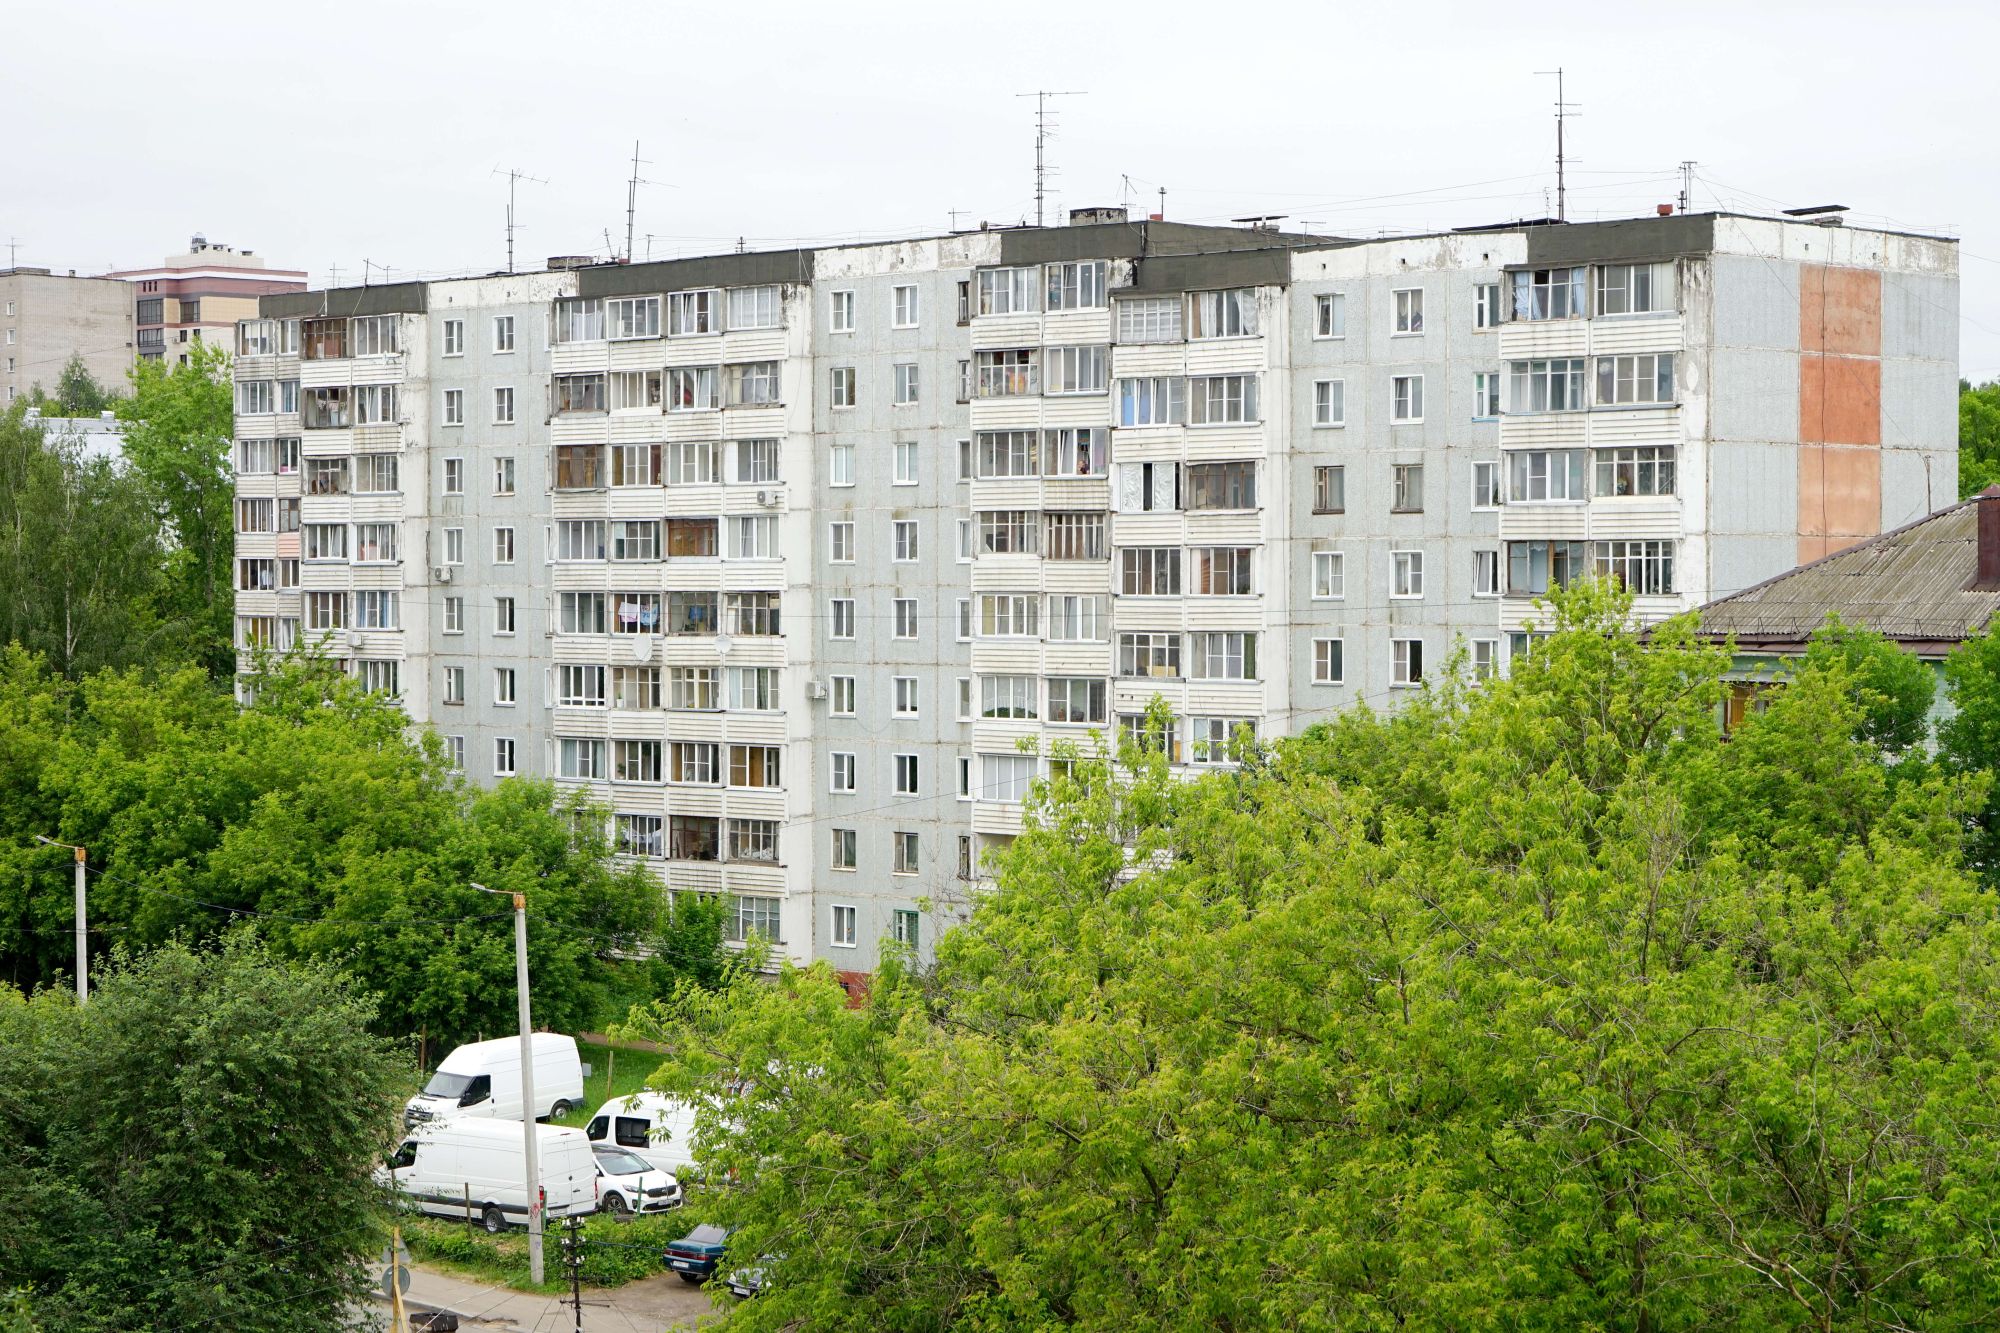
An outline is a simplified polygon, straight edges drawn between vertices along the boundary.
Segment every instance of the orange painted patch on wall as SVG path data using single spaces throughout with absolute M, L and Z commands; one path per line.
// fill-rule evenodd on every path
M 1881 531 L 1881 275 L 1875 271 L 1804 263 L 1800 267 L 1798 516 L 1798 560 L 1803 563 L 1837 551 Z

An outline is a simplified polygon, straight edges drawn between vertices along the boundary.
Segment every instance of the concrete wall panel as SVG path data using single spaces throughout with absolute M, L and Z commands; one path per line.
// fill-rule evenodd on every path
M 1760 441 L 1795 439 L 1799 436 L 1798 358 L 1795 352 L 1718 346 L 1710 354 L 1712 377 L 1707 401 L 1711 424 L 1710 438 L 1717 441 Z

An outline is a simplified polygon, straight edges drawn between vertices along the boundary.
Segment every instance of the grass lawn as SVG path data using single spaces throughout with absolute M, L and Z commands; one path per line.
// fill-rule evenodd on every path
M 545 1237 L 545 1280 L 539 1287 L 530 1282 L 526 1231 L 513 1230 L 491 1237 L 480 1226 L 447 1219 L 406 1214 L 396 1220 L 415 1261 L 454 1275 L 531 1292 L 557 1293 L 568 1290 L 559 1259 L 563 1223 L 552 1223 Z M 700 1218 L 684 1208 L 672 1213 L 621 1222 L 593 1215 L 582 1224 L 583 1254 L 582 1280 L 590 1286 L 613 1287 L 666 1271 L 662 1255 L 665 1245 L 690 1231 Z
M 548 1123 L 580 1129 L 606 1100 L 643 1090 L 646 1079 L 661 1065 L 664 1057 L 657 1053 L 628 1047 L 615 1047 L 579 1041 L 579 1057 L 592 1068 L 586 1080 L 582 1107 L 569 1115 Z

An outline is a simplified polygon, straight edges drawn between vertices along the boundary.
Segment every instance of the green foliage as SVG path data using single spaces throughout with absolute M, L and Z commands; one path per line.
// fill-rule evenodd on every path
M 1877 633 L 1842 624 L 1836 616 L 1830 616 L 1827 624 L 1814 634 L 1804 660 L 1809 669 L 1844 672 L 1863 711 L 1860 737 L 1892 756 L 1911 752 L 1928 737 L 1927 717 L 1936 697 L 1939 681 L 1931 667 Z
M 1623 595 L 1588 584 L 1557 597 L 1554 634 L 1505 681 L 1439 682 L 1390 719 L 1360 711 L 1192 782 L 1128 746 L 1115 758 L 1083 755 L 1046 787 L 969 925 L 942 938 L 931 975 L 888 966 L 856 1010 L 824 966 L 677 999 L 648 1024 L 672 1051 L 655 1084 L 713 1106 L 701 1135 L 706 1217 L 740 1224 L 738 1253 L 779 1254 L 771 1289 L 733 1316 L 746 1329 L 1254 1328 L 1500 1330 L 1983 1327 L 2000 1308 L 2000 1131 L 1988 1109 L 2000 1065 L 2000 906 L 1961 869 L 1962 821 L 1985 800 L 1987 778 L 1883 759 L 1905 735 L 1904 673 L 1861 635 L 1830 634 L 1783 691 L 1723 742 L 1714 721 L 1728 652 L 1695 640 L 1687 617 L 1634 634 Z
M 1959 397 L 1959 497 L 1967 498 L 2000 481 L 2000 380 L 1975 387 L 1961 379 Z
M 32 843 L 38 833 L 90 848 L 92 927 L 138 946 L 211 938 L 237 917 L 247 921 L 283 955 L 331 960 L 377 999 L 382 1030 L 416 1037 L 428 1059 L 460 1041 L 514 1030 L 514 953 L 510 905 L 469 885 L 527 893 L 530 906 L 529 953 L 537 1025 L 572 1032 L 622 1015 L 618 954 L 635 952 L 662 927 L 664 895 L 643 867 L 614 865 L 600 832 L 601 816 L 559 801 L 549 783 L 521 780 L 475 790 L 451 773 L 436 737 L 411 737 L 404 714 L 319 658 L 275 660 L 253 681 L 256 703 L 242 709 L 192 666 L 159 678 L 105 672 L 73 688 L 9 649 L 0 665 L 0 802 L 0 959 L 21 986 L 54 983 L 69 972 L 69 853 Z M 672 977 L 709 968 L 699 935 L 686 926 Z M 717 930 L 705 939 L 709 958 L 722 950 Z
M 525 1233 L 513 1230 L 495 1237 L 462 1222 L 410 1213 L 398 1219 L 414 1259 L 482 1281 L 496 1282 L 522 1290 L 567 1293 L 568 1283 L 558 1264 L 550 1258 L 542 1285 L 532 1284 Z M 662 1274 L 661 1254 L 667 1243 L 685 1234 L 698 1219 L 684 1210 L 620 1221 L 609 1216 L 589 1216 L 580 1227 L 583 1246 L 582 1281 L 588 1286 L 613 1287 Z M 547 1242 L 551 1257 L 563 1224 L 552 1224 Z
M 141 360 L 131 372 L 132 394 L 115 405 L 125 425 L 125 453 L 135 473 L 143 482 L 173 542 L 165 570 L 174 618 L 194 628 L 193 656 L 215 676 L 225 679 L 234 672 L 232 566 L 234 545 L 230 449 L 233 430 L 233 407 L 228 354 L 219 347 L 193 343 L 186 363 L 167 368 L 161 360 Z
M 359 1326 L 365 1259 L 376 1247 L 379 1192 L 369 1177 L 406 1074 L 407 1059 L 368 1032 L 372 1008 L 323 965 L 282 963 L 241 936 L 206 954 L 171 945 L 137 961 L 123 957 L 97 976 L 89 1005 L 80 1009 L 58 991 L 32 999 L 0 987 L 0 1198 L 10 1220 L 0 1239 L 0 1270 L 32 1293 L 25 1304 L 46 1327 L 79 1331 Z
M 72 353 L 59 374 L 56 393 L 52 398 L 36 383 L 25 397 L 29 406 L 40 408 L 45 416 L 76 417 L 95 417 L 114 406 L 118 397 L 95 379 L 79 353 Z

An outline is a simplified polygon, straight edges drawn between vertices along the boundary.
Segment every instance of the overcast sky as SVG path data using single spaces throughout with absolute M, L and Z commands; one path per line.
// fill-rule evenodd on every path
M 156 262 L 198 231 L 309 272 L 315 285 L 359 277 L 365 260 L 397 276 L 488 271 L 504 265 L 505 167 L 547 180 L 519 185 L 519 263 L 622 246 L 632 141 L 641 141 L 637 257 L 910 234 L 1034 215 L 1034 101 L 1016 95 L 1042 87 L 1086 94 L 1053 100 L 1053 208 L 1124 201 L 1192 222 L 1276 212 L 1329 233 L 1370 235 L 1543 215 L 1553 183 L 1553 67 L 1568 69 L 1571 218 L 1633 216 L 1677 196 L 1679 161 L 1696 160 L 1695 208 L 1849 204 L 1852 220 L 1962 238 L 1964 374 L 2000 377 L 2000 166 L 1995 153 L 2000 5 L 1909 0 L 1893 5 L 1686 2 L 1675 5 L 1398 3 L 1127 4 L 527 3 L 517 0 L 175 5 L 11 0 L 0 15 L 0 243 L 18 240 L 18 262 L 86 272 Z

